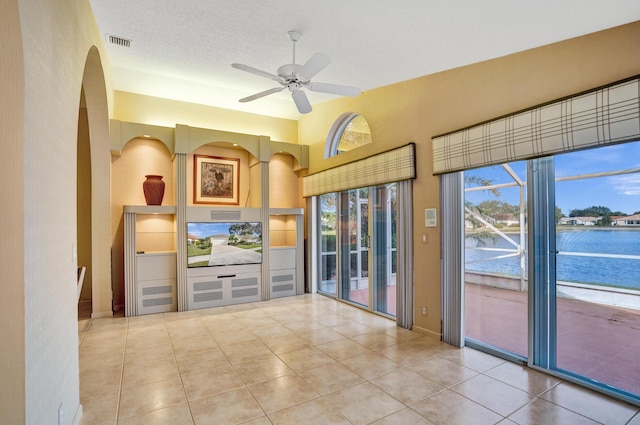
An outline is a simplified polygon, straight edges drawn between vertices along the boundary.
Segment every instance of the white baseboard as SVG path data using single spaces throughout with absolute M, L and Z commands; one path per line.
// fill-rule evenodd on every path
M 79 425 L 80 423 L 81 417 L 83 413 L 83 409 L 82 404 L 79 404 L 78 409 L 76 410 L 72 424 L 75 425 Z
M 442 339 L 442 334 L 438 332 L 434 332 L 425 328 L 420 327 L 414 325 L 412 328 L 413 331 L 429 336 L 433 338 L 441 341 Z

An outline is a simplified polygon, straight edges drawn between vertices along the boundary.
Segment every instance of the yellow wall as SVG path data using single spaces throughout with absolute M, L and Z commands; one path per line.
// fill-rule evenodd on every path
M 170 127 L 180 124 L 209 129 L 256 135 L 269 136 L 271 140 L 289 143 L 297 143 L 297 121 L 270 117 L 208 106 L 158 98 L 125 92 L 115 91 L 115 114 L 114 119 L 127 122 L 142 123 Z
M 417 177 L 414 183 L 415 322 L 418 329 L 436 335 L 440 333 L 440 268 L 439 263 L 440 228 L 424 228 L 424 208 L 439 207 L 439 179 L 432 175 L 432 137 L 483 121 L 603 85 L 640 73 L 640 22 L 631 24 L 508 56 L 427 76 L 366 92 L 355 98 L 342 98 L 314 106 L 314 111 L 299 120 L 299 144 L 309 144 L 310 173 L 416 141 Z M 327 160 L 323 159 L 325 139 L 335 119 L 345 111 L 360 112 L 367 120 L 371 129 L 373 143 Z M 427 317 L 421 316 L 418 311 L 425 305 L 429 313 Z M 429 244 L 421 244 L 421 234 L 428 235 Z

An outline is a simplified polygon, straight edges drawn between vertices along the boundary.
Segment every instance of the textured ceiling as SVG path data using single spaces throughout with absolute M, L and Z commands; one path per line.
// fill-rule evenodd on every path
M 287 34 L 288 30 L 297 30 L 303 35 L 296 46 L 296 62 L 302 64 L 316 52 L 325 53 L 333 62 L 315 77 L 313 81 L 357 86 L 366 90 L 544 45 L 635 21 L 640 19 L 640 0 L 488 0 L 484 1 L 440 0 L 90 0 L 100 30 L 105 36 L 105 43 L 112 69 L 114 89 L 284 118 L 298 119 L 299 115 L 289 93 L 285 91 L 247 103 L 239 103 L 238 99 L 277 86 L 276 82 L 232 68 L 231 63 L 238 62 L 272 73 L 281 65 L 292 62 L 292 46 Z M 106 40 L 108 34 L 132 40 L 130 48 L 110 44 Z M 336 96 L 307 92 L 312 105 Z

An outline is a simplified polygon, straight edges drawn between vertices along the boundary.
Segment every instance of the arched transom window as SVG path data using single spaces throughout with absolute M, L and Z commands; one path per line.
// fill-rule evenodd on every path
M 339 117 L 334 123 L 328 135 L 325 150 L 325 158 L 331 157 L 344 152 L 349 151 L 372 142 L 370 128 L 365 118 L 357 113 L 347 112 Z

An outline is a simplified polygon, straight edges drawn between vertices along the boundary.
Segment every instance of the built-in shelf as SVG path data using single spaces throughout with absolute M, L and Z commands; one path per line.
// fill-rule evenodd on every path
M 176 206 L 153 206 L 144 205 L 146 206 L 138 205 L 124 205 L 124 213 L 147 214 L 176 214 L 177 208 Z
M 269 211 L 270 215 L 303 215 L 305 211 L 301 208 L 270 208 Z
M 125 315 L 136 315 L 136 292 L 130 289 L 135 286 L 137 259 L 150 260 L 149 255 L 160 255 L 165 251 L 176 251 L 176 278 L 178 307 L 180 311 L 198 308 L 222 295 L 221 306 L 228 302 L 251 302 L 270 299 L 269 289 L 270 257 L 271 249 L 291 249 L 288 260 L 295 258 L 295 266 L 288 269 L 295 273 L 296 294 L 304 293 L 303 228 L 304 208 L 289 208 L 299 205 L 299 170 L 308 169 L 309 146 L 271 141 L 269 137 L 178 125 L 174 128 L 111 120 L 111 148 L 114 155 L 122 155 L 124 145 L 141 134 L 149 134 L 166 145 L 169 154 L 164 165 L 173 162 L 171 180 L 171 184 L 167 184 L 169 199 L 175 206 L 124 205 L 124 243 Z M 191 222 L 261 222 L 263 227 L 263 262 L 253 272 L 258 289 L 242 286 L 249 281 L 223 279 L 222 288 L 229 286 L 230 290 L 224 289 L 220 296 L 217 280 L 210 284 L 204 270 L 196 271 L 188 268 L 187 241 L 187 225 Z M 200 154 L 239 159 L 239 205 L 217 205 L 197 204 L 192 201 L 194 181 L 198 172 L 191 163 L 195 154 Z M 201 279 L 196 288 L 188 286 L 191 278 Z M 126 187 L 126 192 L 139 191 L 139 187 Z M 240 265 L 240 275 L 249 268 Z M 226 145 L 231 143 L 239 148 L 233 149 Z M 268 209 L 270 205 L 285 207 Z M 137 164 L 131 162 L 131 167 L 137 168 Z M 143 250 L 145 255 L 136 255 Z M 122 184 L 130 186 L 131 181 Z
M 123 207 L 125 240 L 124 253 L 125 277 L 125 315 L 129 316 L 170 311 L 175 311 L 177 307 L 176 272 L 177 268 L 176 251 L 176 234 L 175 217 L 177 210 L 175 206 L 148 206 L 126 205 Z
M 298 220 L 303 218 L 303 210 L 296 208 L 273 208 L 269 210 L 270 222 L 270 248 L 284 246 L 296 246 L 298 242 L 297 240 L 298 230 Z
M 270 298 L 276 298 L 295 295 L 304 293 L 304 278 L 303 237 L 304 211 L 300 208 L 271 208 L 269 212 L 270 228 L 270 239 L 269 254 L 270 262 L 269 266 L 270 276 Z
M 194 309 L 257 301 L 261 299 L 260 293 L 261 267 L 268 266 L 270 299 L 304 293 L 303 230 L 304 214 L 303 208 L 274 208 L 269 210 L 270 247 L 263 247 L 270 250 L 270 265 L 262 265 L 226 268 L 212 267 L 200 269 L 187 269 L 187 309 Z M 177 263 L 176 248 L 184 242 L 176 240 L 176 220 L 177 208 L 172 206 L 127 205 L 123 207 L 125 220 L 125 314 L 129 316 L 177 310 L 177 299 L 181 292 L 176 290 L 177 269 L 185 266 Z M 187 211 L 187 220 L 216 222 L 219 215 L 228 220 L 227 215 L 235 214 L 243 221 L 260 221 L 260 208 L 235 208 L 189 207 Z

